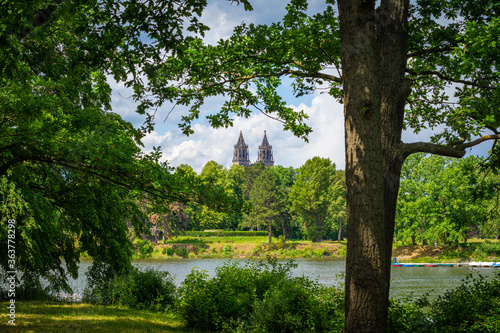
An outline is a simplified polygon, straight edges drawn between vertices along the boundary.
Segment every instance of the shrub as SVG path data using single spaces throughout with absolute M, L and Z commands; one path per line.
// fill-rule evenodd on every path
M 500 273 L 497 272 L 494 278 L 490 282 L 480 275 L 475 277 L 472 275 L 467 276 L 462 285 L 453 290 L 447 291 L 431 304 L 430 316 L 435 326 L 442 332 L 498 332 L 500 320 Z
M 173 249 L 173 252 L 180 257 L 182 257 L 184 258 L 188 256 L 189 252 L 187 248 L 183 246 L 178 246 Z
M 172 256 L 174 253 L 174 249 L 171 247 L 166 247 L 165 250 L 166 248 L 166 253 L 168 256 Z
M 151 269 L 140 271 L 135 267 L 128 274 L 118 276 L 109 281 L 98 284 L 94 282 L 91 286 L 86 288 L 85 292 L 84 301 L 104 305 L 121 305 L 137 309 L 158 312 L 170 309 L 174 304 L 177 297 L 177 289 L 172 278 L 168 272 Z
M 248 263 L 242 266 L 235 262 L 230 261 L 223 266 L 216 269 L 216 273 L 213 278 L 209 278 L 207 273 L 194 270 L 187 276 L 180 289 L 180 298 L 177 304 L 177 310 L 189 328 L 205 331 L 235 331 L 274 332 L 278 331 L 289 332 L 303 332 L 308 330 L 332 328 L 332 323 L 336 323 L 337 327 L 342 326 L 343 297 L 337 293 L 333 293 L 331 288 L 323 287 L 305 277 L 295 278 L 290 276 L 290 270 L 297 266 L 292 262 L 279 265 L 275 259 L 268 259 L 270 263 L 266 264 L 260 262 Z
M 116 278 L 113 283 L 111 291 L 112 293 L 112 304 L 127 306 L 131 308 L 156 312 L 164 311 L 172 307 L 175 302 L 176 296 L 176 287 L 171 276 L 167 272 L 150 269 L 144 271 L 140 271 L 135 268 L 129 275 Z
M 251 320 L 251 325 L 254 331 L 259 332 L 340 332 L 344 326 L 343 319 L 343 293 L 332 287 L 322 286 L 306 278 L 294 278 L 281 281 L 278 285 L 272 286 L 262 301 L 256 301 L 254 310 Z
M 398 298 L 389 300 L 389 305 L 387 323 L 387 333 L 402 333 L 406 332 L 410 333 L 427 332 L 431 332 L 431 322 L 421 308 L 427 304 L 427 297 L 425 297 L 421 300 L 417 301 L 411 301 L 410 299 Z
M 252 251 L 253 256 L 254 255 L 259 255 L 261 251 L 262 253 L 263 248 L 263 244 L 261 242 L 257 242 L 254 247 Z
M 249 236 L 247 237 L 258 236 L 267 236 L 269 232 L 265 231 L 227 231 L 215 230 L 213 231 L 208 232 L 200 231 L 188 231 L 186 232 L 186 236 L 197 237 L 240 237 L 238 236 L 244 237 Z
M 483 260 L 487 258 L 488 257 L 499 257 L 500 255 L 500 242 L 496 243 L 486 242 L 487 241 L 480 243 L 477 244 L 472 256 L 481 260 Z
M 223 246 L 222 251 L 223 252 L 227 254 L 230 254 L 233 250 L 232 246 L 228 244 L 227 244 Z
M 150 240 L 146 239 L 137 239 L 133 242 L 137 247 L 138 253 L 140 257 L 144 258 L 151 257 L 154 250 Z

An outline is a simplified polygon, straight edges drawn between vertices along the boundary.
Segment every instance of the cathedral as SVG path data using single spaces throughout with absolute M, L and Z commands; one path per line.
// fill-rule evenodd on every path
M 241 131 L 240 132 L 239 138 L 236 145 L 234 145 L 233 164 L 243 165 L 246 166 L 250 166 L 251 164 L 249 157 L 248 146 L 245 142 Z M 264 131 L 264 137 L 261 144 L 259 147 L 257 162 L 262 161 L 265 166 L 269 167 L 274 165 L 273 155 L 272 151 L 272 147 L 269 143 L 267 138 L 266 131 Z

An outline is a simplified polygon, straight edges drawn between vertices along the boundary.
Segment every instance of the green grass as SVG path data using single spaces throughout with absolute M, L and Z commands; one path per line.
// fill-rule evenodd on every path
M 207 237 L 202 237 L 180 236 L 178 237 L 174 237 L 166 241 L 166 244 L 193 244 L 216 243 L 247 243 L 268 242 L 268 236 L 235 236 L 223 237 L 219 236 Z M 273 237 L 273 241 L 274 243 L 277 239 Z
M 164 332 L 168 333 L 191 332 L 184 328 L 180 320 L 169 314 L 160 314 L 123 308 L 98 306 L 82 303 L 60 303 L 25 301 L 16 302 L 16 326 L 11 326 L 7 322 L 11 319 L 7 317 L 6 302 L 0 303 L 1 308 L 0 321 L 0 332 L 107 332 L 111 333 L 124 332 Z

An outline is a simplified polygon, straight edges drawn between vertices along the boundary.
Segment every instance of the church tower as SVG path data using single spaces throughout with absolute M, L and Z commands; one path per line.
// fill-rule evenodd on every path
M 266 167 L 273 166 L 274 164 L 272 149 L 272 147 L 269 143 L 267 138 L 266 131 L 264 131 L 264 137 L 262 143 L 259 147 L 258 157 L 257 162 L 262 161 L 265 165 Z
M 248 145 L 246 145 L 242 135 L 242 131 L 240 131 L 240 133 L 238 141 L 236 145 L 234 145 L 233 164 L 236 164 L 245 166 L 249 166 L 250 162 L 248 150 Z

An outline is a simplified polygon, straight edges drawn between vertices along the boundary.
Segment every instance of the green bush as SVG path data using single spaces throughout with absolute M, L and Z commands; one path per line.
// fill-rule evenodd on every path
M 486 259 L 489 257 L 499 257 L 500 255 L 500 242 L 490 243 L 492 242 L 488 242 L 484 242 L 475 244 L 475 249 L 473 253 L 472 254 L 473 257 L 482 260 Z
M 178 246 L 173 249 L 173 252 L 180 257 L 182 257 L 184 258 L 188 256 L 189 252 L 187 248 L 183 246 Z
M 233 249 L 231 245 L 227 244 L 223 246 L 222 251 L 223 252 L 227 254 L 228 254 L 232 253 Z
M 259 242 L 257 242 L 254 247 L 252 251 L 253 256 L 254 255 L 258 255 L 263 251 L 264 245 L 263 243 Z
M 174 253 L 174 249 L 171 247 L 166 247 L 166 254 L 170 256 L 172 256 Z
M 176 296 L 176 287 L 171 276 L 167 272 L 150 269 L 143 271 L 134 269 L 130 275 L 119 277 L 115 279 L 112 289 L 112 304 L 127 306 L 131 308 L 156 312 L 164 311 L 172 307 L 175 302 Z
M 92 284 L 85 289 L 84 296 L 84 301 L 95 304 L 106 305 L 121 305 L 137 309 L 159 312 L 172 308 L 177 297 L 177 289 L 171 276 L 167 272 L 148 269 L 140 272 L 137 268 L 133 268 L 128 274 L 118 276 L 107 282 L 96 283 L 94 279 Z
M 333 292 L 331 288 L 323 287 L 305 277 L 295 278 L 290 276 L 290 270 L 297 266 L 292 262 L 279 265 L 275 259 L 269 259 L 269 263 L 255 262 L 241 266 L 236 262 L 230 261 L 223 266 L 216 269 L 216 273 L 213 278 L 209 278 L 207 273 L 194 270 L 187 276 L 180 289 L 180 297 L 176 307 L 179 314 L 189 328 L 205 331 L 239 331 L 246 332 L 250 331 L 259 332 L 301 332 L 314 330 L 321 331 L 325 328 L 341 327 L 343 319 L 343 297 Z
M 242 237 L 249 236 L 247 237 L 260 236 L 266 236 L 268 235 L 267 231 L 222 231 L 216 230 L 218 231 L 203 232 L 205 231 L 188 231 L 186 232 L 186 236 L 197 237 Z
M 133 244 L 137 246 L 138 254 L 140 257 L 144 258 L 151 257 L 154 250 L 150 240 L 146 239 L 135 239 L 133 243 Z
M 500 327 L 500 274 L 498 271 L 493 279 L 490 282 L 480 275 L 474 276 L 470 275 L 465 279 L 463 284 L 455 289 L 447 291 L 431 304 L 430 316 L 436 328 L 443 332 L 498 332 Z
M 332 287 L 322 286 L 306 278 L 296 278 L 282 280 L 278 285 L 272 286 L 262 301 L 255 301 L 254 310 L 250 322 L 254 332 L 267 332 L 271 333 L 278 332 L 341 332 L 343 327 L 344 310 L 343 293 Z
M 389 305 L 387 323 L 387 333 L 400 333 L 409 332 L 407 333 L 427 332 L 431 332 L 431 322 L 421 308 L 427 304 L 427 299 L 425 296 L 422 301 L 412 301 L 408 299 L 400 298 L 389 300 Z

